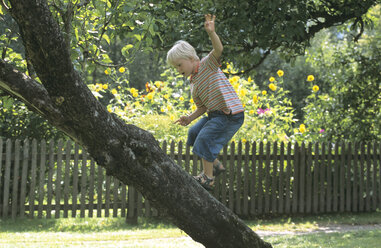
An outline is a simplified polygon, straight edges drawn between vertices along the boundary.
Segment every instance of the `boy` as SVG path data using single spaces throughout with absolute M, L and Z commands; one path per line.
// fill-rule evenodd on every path
M 189 129 L 187 143 L 188 145 L 193 146 L 193 152 L 202 158 L 203 172 L 195 178 L 202 186 L 208 190 L 212 189 L 214 185 L 214 177 L 225 170 L 224 166 L 216 159 L 221 150 L 229 141 L 242 125 L 244 121 L 244 109 L 234 89 L 227 78 L 219 68 L 220 64 L 219 60 L 223 50 L 223 46 L 218 36 L 215 31 L 215 16 L 209 14 L 205 16 L 204 26 L 212 43 L 213 49 L 207 56 L 200 61 L 193 47 L 188 43 L 184 41 L 178 41 L 168 52 L 167 57 L 167 61 L 177 69 L 177 71 L 185 77 L 190 77 L 191 90 L 192 96 L 197 108 L 193 113 L 187 116 L 182 116 L 175 122 L 182 126 L 186 126 L 206 112 L 208 116 L 204 117 Z

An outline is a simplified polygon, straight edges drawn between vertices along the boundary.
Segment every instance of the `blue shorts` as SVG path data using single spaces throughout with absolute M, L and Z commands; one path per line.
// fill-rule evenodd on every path
M 221 111 L 213 111 L 208 114 L 208 116 L 201 119 L 194 125 L 189 129 L 187 143 L 189 146 L 193 146 L 193 152 L 202 158 L 212 163 L 217 157 L 223 147 L 227 144 L 242 125 L 244 121 L 244 111 L 233 115 L 227 115 Z

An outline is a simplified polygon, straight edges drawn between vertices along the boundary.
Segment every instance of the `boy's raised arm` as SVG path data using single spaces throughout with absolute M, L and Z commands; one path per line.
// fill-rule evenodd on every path
M 213 48 L 212 52 L 214 56 L 215 56 L 217 60 L 221 57 L 223 49 L 223 46 L 218 35 L 216 34 L 215 29 L 215 15 L 214 15 L 209 14 L 205 15 L 205 21 L 204 25 L 205 29 L 209 36 L 209 37 L 211 40 Z

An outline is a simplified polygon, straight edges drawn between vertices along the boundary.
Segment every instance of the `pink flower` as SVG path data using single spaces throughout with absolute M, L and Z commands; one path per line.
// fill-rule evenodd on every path
M 264 109 L 260 108 L 258 108 L 257 111 L 258 115 L 269 114 L 271 114 L 271 109 L 269 108 Z
M 257 111 L 258 114 L 260 115 L 265 113 L 265 110 L 261 109 L 263 108 L 258 108 Z
M 323 133 L 325 130 L 324 129 L 320 129 L 319 133 Z

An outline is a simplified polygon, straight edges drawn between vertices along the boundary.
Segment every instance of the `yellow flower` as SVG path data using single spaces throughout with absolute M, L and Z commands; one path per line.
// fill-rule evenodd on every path
M 170 105 L 168 105 L 167 108 L 168 111 L 172 110 L 172 106 Z
M 175 116 L 174 115 L 170 115 L 170 119 L 171 121 L 175 121 Z
M 282 70 L 278 70 L 277 73 L 279 77 L 282 77 L 284 75 L 284 71 Z
M 161 86 L 161 82 L 159 81 L 155 81 L 155 83 L 154 83 L 157 88 L 159 88 Z
M 167 94 L 163 96 L 165 97 L 163 98 L 168 99 L 169 97 L 169 95 Z
M 314 76 L 312 75 L 308 75 L 307 80 L 307 81 L 311 82 L 314 81 Z
M 193 105 L 194 101 L 193 99 L 192 99 L 190 99 L 190 103 L 192 103 Z
M 241 89 L 239 93 L 240 96 L 243 97 L 246 95 L 247 91 L 246 89 Z
M 270 77 L 269 80 L 270 82 L 274 82 L 275 80 L 275 78 L 274 77 Z
M 150 100 L 152 100 L 154 95 L 151 91 L 148 95 L 147 93 L 147 98 Z
M 258 103 L 259 99 L 260 98 L 256 95 L 254 95 L 253 98 L 253 103 L 256 104 Z
M 229 79 L 230 83 L 232 83 L 232 84 L 237 82 L 240 78 L 239 76 L 235 76 Z
M 108 69 L 107 69 L 103 72 L 107 75 L 109 75 L 110 71 L 109 67 Z
M 161 112 L 165 112 L 165 110 L 162 106 L 161 111 Z
M 248 141 L 244 138 L 243 137 L 241 141 L 243 142 L 241 143 L 246 143 Z
M 112 89 L 111 92 L 111 93 L 115 95 L 116 93 L 117 95 L 117 90 L 116 89 Z
M 196 105 L 192 105 L 191 109 L 193 110 L 191 111 L 195 111 L 197 109 Z
M 299 127 L 299 131 L 302 133 L 306 132 L 306 126 L 303 124 L 302 123 Z
M 251 115 L 252 115 L 256 112 L 254 110 L 250 110 L 249 113 Z
M 262 95 L 264 95 L 264 97 L 267 93 L 268 92 L 264 90 L 263 92 L 262 90 Z
M 138 98 L 138 92 L 135 92 L 131 95 L 136 98 L 137 96 Z
M 124 73 L 125 72 L 125 68 L 124 67 L 120 67 L 119 70 L 120 73 Z
M 136 88 L 131 88 L 130 91 L 130 93 L 134 95 L 134 94 L 139 92 L 138 91 Z
M 274 84 L 272 82 L 269 86 L 269 88 L 273 91 L 275 91 L 277 88 L 278 87 Z
M 248 81 L 247 79 L 248 83 L 250 83 L 254 81 L 249 75 Z
M 184 97 L 182 96 L 180 96 L 179 100 L 182 101 L 184 101 Z
M 313 88 L 312 88 L 314 92 L 315 92 L 319 91 L 319 87 L 316 85 L 314 85 Z

